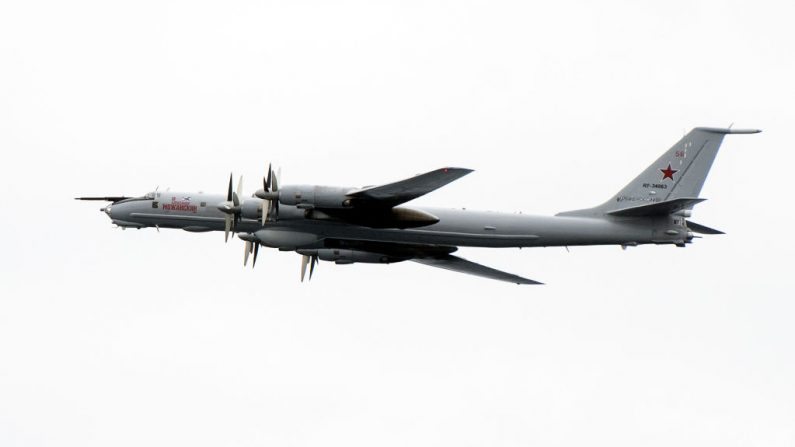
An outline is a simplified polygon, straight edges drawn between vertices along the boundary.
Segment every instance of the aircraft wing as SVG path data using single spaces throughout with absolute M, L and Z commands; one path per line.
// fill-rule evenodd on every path
M 448 184 L 472 172 L 470 169 L 447 167 L 421 174 L 411 178 L 387 184 L 358 189 L 346 194 L 352 198 L 378 202 L 386 206 L 393 207 L 397 205 L 414 199 Z
M 518 284 L 544 284 L 542 283 L 472 262 L 462 258 L 447 254 L 438 256 L 413 258 L 412 261 L 431 266 L 490 279 L 498 280 Z

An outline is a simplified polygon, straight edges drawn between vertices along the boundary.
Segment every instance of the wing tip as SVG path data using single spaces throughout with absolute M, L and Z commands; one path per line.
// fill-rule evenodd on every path
M 465 168 L 448 166 L 447 167 L 443 167 L 438 170 L 444 173 L 451 173 L 449 172 L 456 173 L 462 175 L 466 175 L 472 172 L 474 172 L 474 169 Z
M 523 279 L 523 281 L 521 282 L 516 282 L 517 285 L 546 285 L 545 283 L 537 281 L 527 279 Z

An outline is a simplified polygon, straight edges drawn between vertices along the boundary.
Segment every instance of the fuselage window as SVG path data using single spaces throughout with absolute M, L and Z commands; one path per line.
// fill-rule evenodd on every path
M 152 204 L 152 208 L 158 208 L 158 203 L 157 201 L 153 201 Z
M 206 207 L 206 202 L 200 202 L 200 206 L 202 207 Z

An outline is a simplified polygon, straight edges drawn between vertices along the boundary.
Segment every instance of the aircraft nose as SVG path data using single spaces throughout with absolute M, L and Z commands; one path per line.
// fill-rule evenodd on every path
M 111 206 L 110 204 L 105 207 L 100 209 L 100 211 L 102 211 L 107 214 L 111 219 L 112 217 L 112 213 L 111 215 L 112 208 L 112 204 Z

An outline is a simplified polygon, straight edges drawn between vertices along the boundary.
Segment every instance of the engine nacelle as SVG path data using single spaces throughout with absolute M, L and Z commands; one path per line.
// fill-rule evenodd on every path
M 298 253 L 309 256 L 317 256 L 320 260 L 334 262 L 338 264 L 369 263 L 386 263 L 399 262 L 408 259 L 404 257 L 390 256 L 383 254 L 357 250 L 328 248 L 326 249 L 298 250 Z
M 283 250 L 294 250 L 296 247 L 311 246 L 321 240 L 316 234 L 300 232 L 299 231 L 270 229 L 266 228 L 255 232 L 254 235 L 255 239 L 266 246 Z
M 279 190 L 279 200 L 280 204 L 292 206 L 297 206 L 300 208 L 325 208 L 329 209 L 342 208 L 346 208 L 351 205 L 346 193 L 354 188 L 348 187 L 318 186 L 316 185 L 287 185 Z
M 264 201 L 260 199 L 250 198 L 242 201 L 241 208 L 241 216 L 245 218 L 252 219 L 261 219 L 262 206 Z

